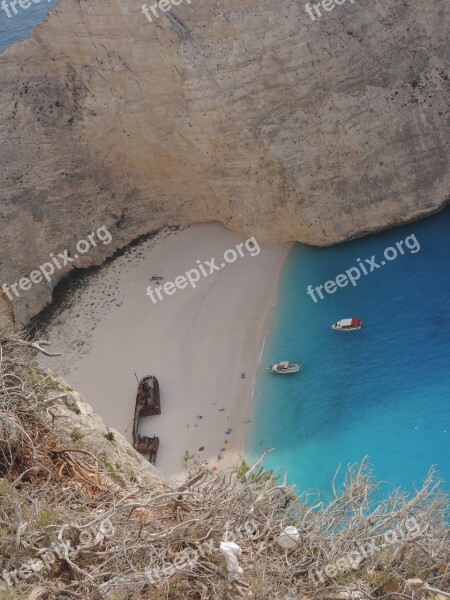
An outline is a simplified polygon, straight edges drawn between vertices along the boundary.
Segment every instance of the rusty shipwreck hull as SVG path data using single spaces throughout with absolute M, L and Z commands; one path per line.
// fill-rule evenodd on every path
M 159 447 L 159 439 L 155 435 L 151 438 L 139 435 L 139 420 L 143 417 L 161 414 L 159 382 L 155 376 L 151 375 L 144 377 L 138 381 L 138 386 L 133 424 L 133 447 L 139 452 L 143 454 L 149 454 L 149 459 L 154 465 Z
M 155 464 L 160 442 L 159 437 L 156 436 L 150 437 L 138 435 L 137 443 L 133 444 L 135 449 L 142 454 L 149 454 L 149 460 L 154 466 Z

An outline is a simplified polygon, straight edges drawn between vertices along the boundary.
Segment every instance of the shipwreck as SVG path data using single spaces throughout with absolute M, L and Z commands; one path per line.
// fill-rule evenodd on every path
M 155 464 L 159 446 L 159 437 L 155 436 L 150 437 L 139 435 L 139 422 L 142 417 L 161 414 L 160 397 L 159 384 L 157 378 L 152 375 L 144 377 L 138 381 L 138 388 L 136 397 L 135 410 L 133 424 L 133 447 L 142 454 L 148 454 L 150 463 Z

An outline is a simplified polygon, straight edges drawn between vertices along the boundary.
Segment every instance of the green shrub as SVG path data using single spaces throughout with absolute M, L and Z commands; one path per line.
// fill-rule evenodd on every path
M 70 432 L 70 436 L 72 440 L 77 441 L 83 438 L 83 434 L 79 428 L 75 428 Z
M 39 528 L 48 526 L 56 523 L 58 515 L 55 509 L 48 507 L 50 508 L 46 508 L 39 513 L 36 522 L 36 527 Z
M 250 477 L 251 481 L 258 484 L 267 482 L 271 480 L 275 480 L 279 478 L 273 474 L 273 470 L 266 471 L 260 466 Z M 236 475 L 238 479 L 243 479 L 244 477 L 250 469 L 250 467 L 243 459 L 234 469 Z

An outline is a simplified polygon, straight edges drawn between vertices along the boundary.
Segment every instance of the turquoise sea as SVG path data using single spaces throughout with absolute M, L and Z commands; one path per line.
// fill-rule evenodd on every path
M 411 490 L 421 483 L 431 465 L 436 465 L 445 481 L 444 489 L 450 489 L 450 208 L 441 213 L 418 222 L 334 247 L 322 249 L 296 245 L 285 267 L 255 389 L 252 429 L 247 441 L 246 458 L 254 461 L 269 444 L 276 449 L 264 460 L 265 467 L 287 469 L 289 482 L 297 484 L 299 491 L 314 489 L 331 492 L 330 483 L 339 464 L 343 467 L 368 455 L 378 478 Z M 405 253 L 361 278 L 355 288 L 350 284 L 314 303 L 306 291 L 308 285 L 317 286 L 331 279 L 374 254 L 378 265 L 383 258 L 384 250 L 411 235 L 415 235 L 421 250 L 413 253 L 403 246 Z M 300 374 L 282 376 L 266 372 L 267 365 L 285 359 L 301 363 Z M 329 325 L 345 317 L 360 317 L 364 323 L 362 331 L 348 332 L 333 331 Z M 415 248 L 414 241 L 410 238 L 409 246 Z
M 42 0 L 38 3 L 34 0 L 27 9 L 23 9 L 17 3 L 16 8 L 18 14 L 14 14 L 13 8 L 8 8 L 10 16 L 9 18 L 7 11 L 1 8 L 0 2 L 0 52 L 4 51 L 7 47 L 14 43 L 21 41 L 27 38 L 34 27 L 40 22 L 44 20 L 50 10 L 57 4 L 57 0 Z M 10 0 L 6 0 L 8 7 Z M 26 0 L 22 4 L 27 5 Z
M 265 467 L 287 469 L 290 481 L 303 490 L 312 488 L 327 491 L 336 468 L 369 455 L 378 477 L 410 489 L 421 482 L 432 463 L 437 465 L 450 489 L 450 209 L 417 223 L 327 249 L 320 249 L 297 245 L 290 256 L 282 278 L 279 295 L 255 388 L 254 417 L 246 451 L 248 461 L 255 460 L 268 444 L 276 448 L 265 461 Z M 316 303 L 305 293 L 308 285 L 317 286 L 358 264 L 357 258 L 381 257 L 385 248 L 413 234 L 420 243 L 421 251 L 402 255 L 359 280 L 357 287 L 348 285 Z M 0 52 L 12 44 L 27 38 L 31 31 L 56 4 L 57 0 L 42 0 L 25 10 L 17 6 L 18 14 L 9 18 L 4 10 L 0 10 Z M 284 358 L 302 363 L 301 374 L 285 377 L 267 373 L 264 366 Z M 362 317 L 365 325 L 362 331 L 348 333 L 331 331 L 330 325 L 338 319 L 352 316 Z

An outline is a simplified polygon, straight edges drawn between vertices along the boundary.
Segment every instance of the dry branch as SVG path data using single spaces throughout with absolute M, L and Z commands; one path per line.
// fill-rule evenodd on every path
M 186 483 L 173 490 L 161 483 L 153 488 L 120 488 L 92 453 L 66 444 L 55 431 L 46 403 L 53 393 L 33 359 L 33 350 L 42 351 L 42 343 L 30 342 L 9 329 L 0 330 L 0 412 L 17 436 L 3 440 L 2 478 L 0 482 L 0 541 L 1 571 L 11 579 L 14 590 L 25 589 L 26 597 L 42 600 L 78 598 L 85 600 L 220 600 L 224 599 L 283 600 L 287 598 L 310 600 L 368 600 L 383 599 L 435 600 L 435 596 L 450 597 L 449 508 L 448 496 L 441 492 L 436 474 L 431 470 L 421 489 L 411 496 L 400 490 L 394 490 L 382 500 L 373 499 L 379 487 L 366 461 L 349 467 L 341 486 L 334 477 L 332 498 L 302 494 L 260 469 L 267 450 L 258 462 L 239 477 L 240 470 L 214 472 L 192 460 L 187 466 Z M 242 549 L 237 558 L 243 574 L 230 574 L 219 549 L 221 541 L 234 542 Z M 293 548 L 284 548 L 277 542 L 286 527 L 296 527 L 298 534 Z M 20 579 L 16 571 L 33 559 L 44 567 Z M 344 569 L 335 567 L 360 550 L 360 561 Z M 51 563 L 44 558 L 52 552 L 54 559 Z

